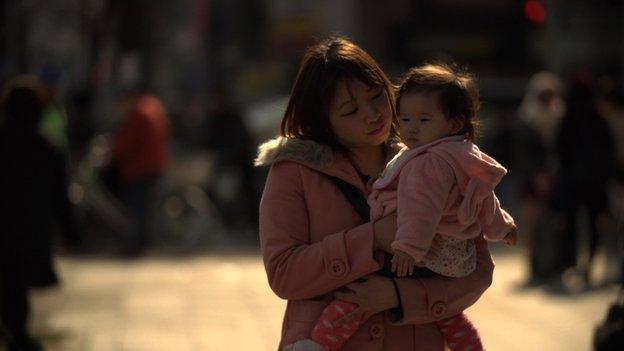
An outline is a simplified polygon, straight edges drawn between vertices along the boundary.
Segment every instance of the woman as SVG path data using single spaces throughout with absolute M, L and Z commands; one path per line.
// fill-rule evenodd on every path
M 396 217 L 391 215 L 374 222 L 364 222 L 336 184 L 336 178 L 352 185 L 365 197 L 370 191 L 371 179 L 377 176 L 397 150 L 392 141 L 396 135 L 396 120 L 392 85 L 377 63 L 359 47 L 346 39 L 334 38 L 310 48 L 303 58 L 281 126 L 281 137 L 261 145 L 256 165 L 271 165 L 260 207 L 260 231 L 261 247 L 270 286 L 278 296 L 288 300 L 279 348 L 309 337 L 311 330 L 323 309 L 335 296 L 360 306 L 344 318 L 345 322 L 361 313 L 369 319 L 345 345 L 343 350 L 444 350 L 443 338 L 433 322 L 457 314 L 473 304 L 491 283 L 493 264 L 485 242 L 481 240 L 477 244 L 478 255 L 477 270 L 465 278 L 392 279 L 373 274 L 383 268 L 383 251 L 389 251 L 396 229 Z M 335 291 L 345 285 L 349 290 Z

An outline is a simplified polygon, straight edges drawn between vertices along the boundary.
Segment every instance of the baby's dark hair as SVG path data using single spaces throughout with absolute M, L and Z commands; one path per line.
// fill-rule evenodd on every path
M 403 77 L 398 87 L 396 95 L 396 102 L 397 112 L 400 113 L 399 109 L 401 97 L 408 93 L 438 93 L 440 108 L 447 118 L 454 118 L 463 121 L 464 126 L 458 134 L 462 134 L 469 140 L 473 142 L 478 133 L 478 122 L 475 116 L 479 108 L 479 95 L 474 76 L 469 73 L 449 65 L 437 63 L 430 63 L 417 67 L 411 68 Z

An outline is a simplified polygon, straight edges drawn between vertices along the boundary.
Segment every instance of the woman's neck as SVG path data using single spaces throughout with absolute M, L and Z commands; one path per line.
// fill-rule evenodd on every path
M 349 156 L 355 167 L 362 173 L 371 177 L 376 177 L 384 170 L 386 163 L 386 158 L 385 149 L 383 145 L 367 148 L 349 149 L 350 153 Z

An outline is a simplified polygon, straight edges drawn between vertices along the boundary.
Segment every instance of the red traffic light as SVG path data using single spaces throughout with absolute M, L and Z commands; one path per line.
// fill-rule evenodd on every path
M 524 11 L 525 15 L 529 21 L 536 24 L 540 24 L 544 22 L 546 17 L 546 11 L 544 5 L 540 1 L 536 0 L 529 0 L 525 2 Z

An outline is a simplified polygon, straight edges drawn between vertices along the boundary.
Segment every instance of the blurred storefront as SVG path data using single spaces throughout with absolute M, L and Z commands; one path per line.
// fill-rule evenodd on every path
M 114 104 L 115 93 L 130 86 L 148 89 L 162 96 L 174 119 L 175 132 L 194 140 L 192 135 L 210 107 L 210 91 L 218 86 L 226 86 L 240 106 L 265 103 L 287 94 L 301 54 L 308 45 L 331 34 L 341 34 L 352 38 L 372 53 L 394 77 L 406 68 L 426 60 L 452 60 L 467 66 L 478 74 L 485 99 L 518 101 L 530 74 L 543 68 L 563 75 L 581 65 L 597 70 L 609 70 L 621 75 L 624 64 L 624 6 L 621 1 L 545 0 L 507 0 L 495 1 L 475 0 L 391 1 L 382 5 L 372 0 L 355 0 L 294 2 L 285 0 L 184 0 L 180 1 L 114 0 L 51 0 L 43 2 L 32 0 L 1 0 L 0 11 L 3 34 L 0 38 L 0 81 L 19 72 L 38 73 L 45 66 L 54 65 L 62 70 L 65 98 L 77 91 L 88 91 L 92 102 L 90 112 L 94 129 L 106 129 L 116 124 L 119 113 Z

